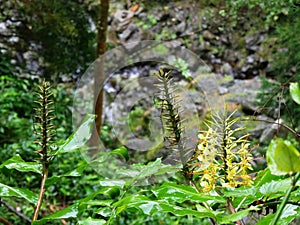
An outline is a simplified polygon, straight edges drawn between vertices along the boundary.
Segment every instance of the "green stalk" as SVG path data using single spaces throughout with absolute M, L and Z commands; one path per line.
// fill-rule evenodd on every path
M 41 184 L 40 191 L 37 204 L 34 211 L 34 215 L 32 221 L 36 221 L 38 217 L 39 212 L 42 204 L 45 191 L 45 183 L 48 177 L 49 168 L 48 164 L 45 164 L 43 167 L 43 174 Z
M 193 181 L 191 178 L 189 181 L 189 185 L 193 187 L 198 193 L 201 193 L 201 191 Z M 208 217 L 210 218 L 208 218 L 211 225 L 218 225 L 218 222 L 214 220 L 215 219 Z M 212 209 L 206 202 L 203 202 L 199 204 L 202 205 L 206 208 L 210 210 L 212 210 Z
M 294 177 L 293 181 L 292 179 L 292 184 L 289 188 L 277 212 L 276 213 L 275 217 L 272 222 L 271 225 L 276 225 L 279 220 L 282 213 L 287 203 L 292 191 L 295 186 L 296 183 L 300 177 L 300 172 L 298 172 Z

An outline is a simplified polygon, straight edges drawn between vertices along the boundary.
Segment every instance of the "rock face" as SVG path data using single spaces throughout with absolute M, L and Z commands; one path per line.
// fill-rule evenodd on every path
M 189 49 L 197 56 L 204 60 L 209 65 L 210 71 L 198 71 L 199 62 L 191 57 L 188 61 L 189 68 L 197 78 L 193 77 L 193 82 L 182 76 L 174 78 L 180 88 L 185 88 L 181 97 L 190 100 L 185 106 L 184 111 L 190 111 L 192 115 L 203 116 L 207 109 L 223 108 L 226 101 L 232 109 L 239 109 L 238 116 L 251 115 L 258 110 L 257 101 L 257 95 L 261 87 L 260 75 L 267 75 L 271 50 L 266 44 L 268 31 L 261 27 L 249 26 L 247 18 L 252 11 L 246 12 L 233 25 L 229 17 L 220 15 L 218 9 L 201 10 L 201 4 L 194 2 L 187 4 L 183 2 L 169 3 L 164 7 L 157 7 L 150 9 L 143 9 L 136 13 L 129 12 L 129 10 L 118 10 L 115 14 L 110 27 L 114 32 L 118 41 L 118 45 L 125 45 L 126 43 L 137 42 L 147 39 L 142 33 L 154 34 L 155 40 L 162 41 L 167 41 L 170 49 L 179 49 L 184 46 Z M 149 79 L 150 71 L 159 70 L 155 65 L 140 65 L 118 70 L 105 86 L 106 93 L 105 120 L 116 128 L 117 136 L 122 143 L 130 148 L 137 146 L 142 152 L 156 149 L 162 141 L 159 137 L 163 135 L 154 127 L 160 128 L 159 112 L 151 109 L 152 99 L 148 97 L 154 92 L 153 80 Z M 275 132 L 272 126 L 261 122 L 246 123 L 252 136 L 263 142 Z M 140 107 L 145 110 L 138 115 L 145 121 L 151 114 L 153 123 L 141 128 L 128 128 L 129 115 L 132 111 L 136 111 Z M 148 130 L 150 126 L 157 134 L 153 136 L 141 137 L 141 129 Z M 166 56 L 168 62 L 178 60 L 171 54 Z M 254 19 L 257 24 L 261 24 L 263 19 L 258 17 Z M 260 115 L 261 120 L 271 120 L 267 117 Z
M 143 66 L 131 67 L 116 73 L 107 84 L 104 89 L 107 91 L 107 98 L 105 110 L 105 117 L 107 122 L 113 125 L 120 141 L 125 145 L 130 148 L 138 147 L 142 153 L 154 148 L 161 143 L 161 134 L 157 136 L 160 132 L 161 127 L 160 122 L 160 111 L 153 106 L 153 101 L 152 97 L 156 95 L 158 90 L 154 84 L 157 82 L 153 77 L 151 79 L 149 71 L 157 70 L 159 69 L 148 65 L 142 70 Z M 190 118 L 194 116 L 199 117 L 204 116 L 206 109 L 223 109 L 226 101 L 230 106 L 235 105 L 240 111 L 237 115 L 243 115 L 241 114 L 252 115 L 258 109 L 256 96 L 259 91 L 261 86 L 260 79 L 256 78 L 247 80 L 238 80 L 231 77 L 224 77 L 220 75 L 211 73 L 200 73 L 194 80 L 192 84 L 182 76 L 175 79 L 176 87 L 180 90 L 178 95 L 183 103 L 180 103 L 181 110 Z M 147 121 L 153 121 L 143 129 L 150 129 L 146 127 L 150 125 L 153 132 L 157 134 L 153 136 L 141 137 L 141 127 L 135 130 L 130 130 L 128 123 L 131 113 L 135 111 L 136 107 L 141 107 L 143 110 L 139 117 L 134 118 L 140 120 L 142 116 Z M 269 126 L 259 122 L 251 123 L 249 131 L 253 137 L 260 138 L 263 132 L 265 135 Z M 197 140 L 197 126 L 198 122 L 194 121 L 192 126 L 196 125 L 196 131 L 188 134 Z M 265 120 L 270 120 L 266 117 L 261 117 Z
M 139 41 L 147 39 L 154 39 L 160 41 L 178 40 L 183 45 L 195 53 L 213 67 L 213 72 L 233 76 L 239 79 L 247 79 L 261 75 L 270 75 L 269 64 L 272 60 L 271 55 L 274 51 L 273 45 L 274 41 L 268 37 L 269 30 L 265 27 L 264 16 L 257 13 L 256 9 L 251 9 L 240 12 L 237 19 L 233 19 L 230 14 L 220 14 L 220 10 L 216 7 L 207 6 L 201 2 L 193 1 L 164 3 L 164 6 L 148 7 L 142 8 L 134 14 L 128 10 L 120 10 L 115 13 L 111 28 L 117 31 L 118 41 L 126 43 L 133 41 Z M 249 23 L 248 17 L 251 17 L 252 24 Z M 131 17 L 135 17 L 134 23 Z
M 237 103 L 237 104 L 241 105 L 241 107 L 244 112 L 248 112 L 249 115 L 253 114 L 258 108 L 257 103 L 257 97 L 256 97 L 260 90 L 261 84 L 260 80 L 257 76 L 256 78 L 248 80 L 234 80 L 234 81 L 231 86 L 228 87 L 228 93 L 229 91 L 228 98 L 227 96 L 228 101 Z

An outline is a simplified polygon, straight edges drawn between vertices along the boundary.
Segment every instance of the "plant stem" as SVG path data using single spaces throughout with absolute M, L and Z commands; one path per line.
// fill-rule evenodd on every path
M 32 221 L 36 221 L 38 217 L 39 212 L 42 204 L 45 191 L 45 183 L 47 179 L 48 175 L 49 167 L 48 163 L 47 163 L 43 165 L 43 173 L 42 180 L 41 184 L 40 191 L 37 204 L 34 211 L 34 215 Z
M 193 181 L 192 179 L 189 179 L 189 183 L 191 187 L 192 186 L 199 194 L 201 191 Z M 208 217 L 210 218 L 208 218 L 211 225 L 216 225 L 218 224 L 217 221 L 213 220 L 215 219 Z M 206 208 L 210 210 L 212 210 L 212 209 L 207 203 L 203 202 L 202 205 Z
M 271 225 L 276 225 L 279 220 L 282 213 L 287 203 L 289 198 L 292 191 L 295 186 L 296 183 L 300 177 L 300 172 L 299 172 L 294 176 L 294 180 L 293 178 L 292 183 L 287 192 L 277 212 L 276 213 L 275 217 L 272 222 Z
M 10 223 L 6 220 L 4 218 L 0 217 L 0 223 L 3 223 L 5 225 L 11 225 L 11 223 Z
M 227 207 L 231 214 L 237 213 L 236 212 L 236 210 L 232 203 L 232 202 L 228 197 L 227 200 Z M 244 220 L 242 220 L 234 222 L 238 225 L 245 225 L 243 221 Z
M 26 224 L 31 224 L 31 222 L 32 222 L 30 218 L 29 218 L 25 215 L 17 210 L 6 202 L 0 199 L 0 204 L 1 204 L 7 208 L 7 209 L 15 214 L 25 221 L 26 221 Z M 1 219 L 0 221 L 1 223 Z

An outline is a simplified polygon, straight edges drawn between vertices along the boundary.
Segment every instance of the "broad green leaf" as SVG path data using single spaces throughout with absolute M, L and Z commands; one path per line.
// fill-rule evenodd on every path
M 96 210 L 95 213 L 104 217 L 109 217 L 114 213 L 110 207 L 111 206 L 106 206 L 108 207 L 102 207 Z
M 291 184 L 291 179 L 289 178 L 286 179 L 277 181 L 273 181 L 263 184 L 259 189 L 259 190 L 263 195 L 268 196 L 272 194 L 280 192 L 283 193 L 287 191 Z
M 116 216 L 122 212 L 127 208 L 129 208 L 135 203 L 146 201 L 148 200 L 148 198 L 144 196 L 136 195 L 130 195 L 114 203 L 113 206 L 116 207 Z
M 85 204 L 91 206 L 110 206 L 112 204 L 113 200 L 90 200 L 92 201 L 88 201 L 81 204 Z
M 109 197 L 113 199 L 114 198 L 120 195 L 120 187 L 116 186 L 108 186 L 110 187 L 106 187 L 102 189 L 98 192 L 98 194 L 102 194 Z
M 161 158 L 159 158 L 152 162 L 150 162 L 146 165 L 141 164 L 137 164 L 133 165 L 133 168 L 138 170 L 139 172 L 139 177 L 141 178 L 148 177 L 153 175 L 157 175 L 164 174 L 167 172 L 172 172 L 170 171 L 176 172 L 173 170 L 177 167 L 173 166 L 164 164 L 161 162 Z
M 297 150 L 289 141 L 281 139 L 275 139 L 277 140 L 272 140 L 268 148 L 266 157 L 268 164 L 268 166 L 272 174 L 277 175 L 287 175 L 285 174 L 300 172 L 300 157 L 299 159 L 300 154 Z
M 265 169 L 258 172 L 256 177 L 254 181 L 254 185 L 257 187 L 261 187 L 263 184 L 271 182 L 271 181 L 280 180 L 282 179 L 282 177 L 274 175 L 271 173 L 269 168 L 268 167 L 266 168 Z
M 284 218 L 288 218 L 293 219 L 297 216 L 299 216 L 298 212 L 296 211 L 300 209 L 300 207 L 295 205 L 289 204 L 287 204 L 284 209 L 282 213 L 280 218 L 282 219 Z
M 110 154 L 114 154 L 119 155 L 125 159 L 127 162 L 129 159 L 130 158 L 127 150 L 126 147 L 122 146 L 122 147 L 115 149 L 110 152 Z
M 97 116 L 90 114 L 86 116 L 82 123 L 72 135 L 68 138 L 64 144 L 59 147 L 55 154 L 69 152 L 73 151 L 79 148 L 84 147 L 86 143 L 90 138 L 92 134 L 92 130 L 94 123 L 95 117 Z
M 193 188 L 189 186 L 184 185 L 180 185 L 172 183 L 164 183 L 162 186 L 156 189 L 152 190 L 152 191 L 156 196 L 159 199 L 167 200 L 170 202 L 179 202 L 179 203 L 183 202 L 187 200 L 189 201 L 202 202 L 206 202 L 210 200 L 216 202 L 221 203 L 225 203 L 226 201 L 225 199 L 219 196 L 205 195 L 203 193 L 199 193 Z
M 160 158 L 159 158 L 154 161 L 150 162 L 146 165 L 142 164 L 134 164 L 130 170 L 125 171 L 121 173 L 133 178 L 125 184 L 130 185 L 136 182 L 140 182 L 140 184 L 149 185 L 147 177 L 159 176 L 171 173 L 174 173 L 179 170 L 179 167 L 175 165 L 167 165 L 162 163 Z
M 103 225 L 107 222 L 105 220 L 101 219 L 94 219 L 89 217 L 89 218 L 86 219 L 78 222 L 78 225 Z
M 93 193 L 82 199 L 78 200 L 77 199 L 77 203 L 84 204 L 88 202 L 93 200 L 96 196 L 103 195 L 112 199 L 113 198 L 114 198 L 120 194 L 120 188 L 116 186 L 111 186 L 113 187 L 104 187 L 104 188 L 97 191 Z
M 262 219 L 255 225 L 264 225 L 271 224 L 272 221 L 275 216 L 275 214 L 271 214 L 264 216 L 263 219 Z
M 93 193 L 82 199 L 77 200 L 77 203 L 79 203 L 78 211 L 80 215 L 81 214 L 85 211 L 88 206 L 95 205 L 110 206 L 112 203 L 114 198 L 120 194 L 120 190 L 119 187 L 106 187 Z M 104 195 L 106 200 L 93 200 L 97 197 L 103 198 L 104 197 L 100 195 Z M 111 199 L 106 199 L 109 198 Z
M 100 154 L 103 155 L 102 160 L 95 160 L 91 162 L 93 167 L 100 171 L 105 171 L 102 173 L 107 173 L 106 177 L 110 177 L 112 178 L 100 181 L 102 186 L 119 186 L 121 187 L 133 185 L 149 185 L 150 181 L 154 182 L 154 179 L 159 179 L 163 176 L 169 176 L 179 170 L 179 167 L 175 165 L 167 165 L 162 163 L 160 158 L 155 160 L 157 161 L 150 162 L 147 164 L 140 164 L 126 165 L 118 166 L 119 161 L 114 161 L 116 157 L 108 153 L 106 154 Z M 107 164 L 111 162 L 114 163 Z
M 38 196 L 29 190 L 24 188 L 17 188 L 8 186 L 4 184 L 0 183 L 0 197 L 13 197 L 11 196 L 22 198 L 33 204 L 36 204 L 38 200 Z
M 255 211 L 259 210 L 259 207 L 256 207 L 252 206 L 244 210 L 240 211 L 237 212 L 232 214 L 226 215 L 217 215 L 217 219 L 220 224 L 231 224 L 233 222 L 241 220 L 247 216 L 251 211 Z
M 232 199 L 232 203 L 239 208 L 242 208 L 247 207 L 252 203 L 261 199 L 264 196 L 258 190 L 259 188 L 255 186 L 241 186 L 243 187 L 235 188 L 224 188 L 223 191 L 222 197 L 228 197 Z
M 82 174 L 87 165 L 85 165 L 87 164 L 80 166 L 77 168 L 73 170 L 68 172 L 65 174 L 57 176 L 53 176 L 47 179 L 46 182 L 46 186 L 49 186 L 56 182 L 61 181 L 59 180 L 63 177 L 77 177 L 82 176 Z
M 103 186 L 117 186 L 122 188 L 124 187 L 126 182 L 123 180 L 114 180 L 106 179 L 108 180 L 104 180 L 100 181 L 100 185 Z
M 276 223 L 279 225 L 289 225 L 295 218 L 299 216 L 299 214 L 296 210 L 298 209 L 298 211 L 300 207 L 298 206 L 287 204 L 289 205 L 286 205 L 281 216 L 280 217 L 279 221 Z M 266 216 L 261 220 L 255 225 L 262 225 L 271 224 L 271 223 L 275 216 L 275 214 L 271 214 Z
M 5 167 L 8 169 L 15 169 L 21 172 L 33 172 L 37 173 L 42 174 L 42 166 L 37 162 L 25 162 L 18 154 L 13 157 L 9 159 L 2 164 L 1 163 L 0 168 L 1 170 L 4 166 Z
M 31 224 L 36 225 L 38 225 L 47 223 L 48 221 L 64 219 L 71 218 L 76 218 L 78 214 L 78 205 L 76 204 L 74 205 L 72 205 L 54 213 L 46 216 L 41 219 L 36 221 Z
M 127 209 L 134 208 L 139 210 L 145 214 L 147 215 L 151 215 L 158 212 L 162 212 L 171 213 L 176 216 L 182 216 L 191 215 L 195 216 L 199 218 L 207 218 L 205 217 L 215 218 L 216 215 L 220 213 L 221 212 L 215 212 L 213 211 L 200 206 L 195 210 L 190 209 L 181 207 L 176 205 L 170 204 L 160 200 L 157 201 L 151 200 L 144 196 L 135 195 L 131 195 L 115 203 L 114 206 L 117 207 L 116 214 L 117 215 L 121 213 L 123 211 Z
M 289 86 L 290 94 L 291 96 L 294 101 L 298 104 L 300 104 L 300 88 L 299 83 L 290 83 L 290 88 Z
M 223 190 L 223 196 L 228 197 L 240 197 L 255 196 L 257 192 L 257 187 L 253 186 L 249 187 L 250 186 L 241 186 L 243 187 L 235 188 L 227 188 Z
M 268 168 L 269 168 L 271 173 L 278 176 L 282 175 L 286 175 L 286 173 L 279 170 L 277 165 L 278 165 L 275 160 L 275 149 L 278 148 L 278 143 L 274 140 L 272 140 L 269 145 L 268 150 L 267 148 L 266 159 L 268 164 Z
M 205 218 L 209 217 L 211 218 L 215 218 L 217 214 L 221 213 L 219 212 L 207 209 L 204 207 L 198 207 L 197 210 L 193 210 L 186 208 L 180 207 L 176 205 L 173 205 L 164 203 L 160 203 L 159 206 L 161 207 L 161 211 L 171 213 L 175 215 L 176 216 L 183 216 L 190 215 L 194 216 L 198 218 Z
M 135 203 L 131 205 L 132 206 L 130 207 L 135 206 L 142 210 L 145 215 L 150 215 L 154 213 L 155 212 L 159 211 L 161 209 L 158 202 L 147 200 L 148 201 L 135 202 Z

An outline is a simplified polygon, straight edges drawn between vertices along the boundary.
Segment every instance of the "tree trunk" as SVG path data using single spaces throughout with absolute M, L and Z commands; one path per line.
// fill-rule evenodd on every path
M 90 142 L 90 146 L 97 148 L 99 142 L 99 138 L 101 130 L 102 121 L 103 105 L 103 90 L 102 88 L 105 77 L 104 70 L 104 58 L 106 57 L 101 57 L 106 51 L 106 37 L 108 22 L 109 0 L 100 0 L 99 21 L 98 20 L 97 33 L 98 33 L 97 38 L 97 45 L 96 54 L 100 59 L 94 73 L 94 112 L 97 116 L 95 120 L 95 125 L 92 136 Z

